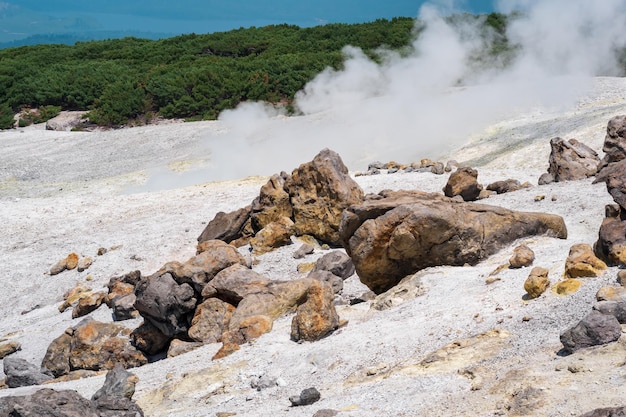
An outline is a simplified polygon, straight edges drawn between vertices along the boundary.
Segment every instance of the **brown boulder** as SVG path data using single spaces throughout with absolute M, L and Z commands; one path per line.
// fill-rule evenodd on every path
M 607 266 L 603 261 L 596 257 L 590 245 L 586 244 L 575 244 L 570 249 L 568 257 L 566 261 L 564 275 L 568 278 L 591 277 L 596 277 L 600 275 L 602 271 L 606 270 Z
M 483 188 L 477 181 L 478 171 L 470 167 L 458 168 L 455 172 L 450 174 L 449 178 L 443 190 L 444 194 L 448 197 L 453 197 L 460 195 L 464 201 L 475 201 L 479 196 Z
M 251 238 L 249 242 L 251 246 L 253 254 L 258 255 L 266 253 L 280 247 L 291 243 L 291 236 L 294 232 L 294 223 L 289 217 L 282 217 L 268 224 Z
M 549 165 L 548 172 L 555 182 L 577 180 L 583 179 L 596 174 L 600 160 L 596 152 L 584 144 L 574 139 L 566 140 L 557 137 L 550 140 L 551 148 L 551 153 L 549 159 Z
M 220 342 L 222 334 L 228 327 L 232 315 L 235 310 L 235 307 L 217 298 L 210 298 L 198 306 L 193 317 L 188 334 L 192 340 L 206 344 Z
M 69 361 L 71 370 L 82 369 L 93 370 L 112 369 L 117 363 L 121 364 L 126 368 L 141 366 L 147 363 L 147 359 L 143 354 L 130 344 L 129 336 L 130 332 L 129 328 L 112 323 L 103 323 L 95 321 L 84 321 L 75 326 L 70 345 L 70 354 Z
M 526 245 L 518 245 L 514 250 L 513 256 L 509 260 L 510 268 L 514 269 L 531 266 L 535 259 L 535 255 L 533 251 Z
M 229 213 L 222 212 L 218 212 L 214 218 L 209 222 L 201 234 L 198 238 L 199 244 L 206 241 L 213 240 L 219 240 L 228 243 L 244 238 L 252 236 L 251 229 L 251 219 L 250 217 L 252 209 L 251 205 L 245 207 Z M 200 247 L 197 252 L 201 252 Z
M 289 177 L 288 173 L 283 172 L 272 176 L 265 185 L 262 186 L 258 197 L 253 201 L 251 209 L 251 218 L 253 230 L 258 231 L 264 228 L 271 223 L 278 221 L 283 217 L 292 218 L 293 210 L 288 192 L 284 188 L 286 182 Z
M 352 206 L 344 212 L 341 227 L 341 235 L 347 252 L 353 260 L 358 275 L 363 283 L 376 293 L 384 292 L 395 285 L 404 277 L 430 266 L 475 264 L 520 238 L 539 234 L 562 238 L 567 238 L 567 229 L 561 216 L 542 213 L 524 213 L 476 203 L 458 202 L 434 193 L 404 192 L 383 192 L 376 198 L 371 198 L 361 204 Z
M 295 224 L 296 235 L 311 235 L 324 242 L 333 245 L 340 245 L 339 228 L 343 210 L 352 205 L 363 201 L 363 191 L 359 186 L 349 175 L 346 167 L 338 154 L 328 149 L 323 149 L 311 162 L 300 165 L 285 182 L 285 189 L 289 194 L 293 209 L 293 217 Z
M 246 343 L 259 337 L 263 334 L 271 331 L 273 323 L 273 319 L 270 317 L 262 315 L 256 315 L 247 317 L 239 323 L 237 327 L 225 332 L 222 336 L 223 345 L 217 353 L 213 356 L 213 360 L 219 359 L 227 356 L 240 349 L 239 345 Z
M 607 217 L 604 218 L 599 230 L 598 239 L 594 245 L 594 254 L 610 266 L 626 265 L 626 220 L 622 220 L 622 211 L 617 204 L 607 205 L 606 211 Z
M 46 368 L 57 377 L 68 374 L 70 371 L 82 369 L 89 370 L 95 370 L 112 369 L 117 363 L 121 364 L 126 368 L 136 367 L 147 363 L 147 358 L 130 344 L 129 335 L 131 331 L 123 326 L 111 323 L 103 323 L 87 319 L 82 321 L 76 326 L 67 330 L 50 344 L 42 363 L 42 367 Z
M 607 132 L 604 143 L 603 148 L 605 155 L 598 167 L 599 172 L 609 165 L 626 159 L 626 116 L 621 115 L 611 118 L 607 125 Z
M 333 292 L 330 286 L 316 280 L 308 288 L 306 302 L 300 305 L 297 309 L 291 325 L 291 338 L 296 341 L 302 340 L 309 341 L 316 341 L 326 336 L 338 328 L 339 324 L 339 317 L 335 309 L 333 302 Z
M 547 290 L 550 284 L 548 277 L 549 272 L 546 268 L 538 267 L 534 267 L 531 271 L 527 279 L 524 284 L 524 289 L 526 290 L 528 298 L 533 299 L 537 298 Z

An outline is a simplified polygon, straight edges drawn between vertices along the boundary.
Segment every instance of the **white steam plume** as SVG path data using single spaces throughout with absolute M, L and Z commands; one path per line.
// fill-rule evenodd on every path
M 507 37 L 518 48 L 514 60 L 503 69 L 478 71 L 469 58 L 484 46 L 479 33 L 479 22 L 449 25 L 432 4 L 420 8 L 418 23 L 425 26 L 413 46 L 408 57 L 381 50 L 382 64 L 375 63 L 357 48 L 346 47 L 344 70 L 324 70 L 297 95 L 295 104 L 304 116 L 288 117 L 278 115 L 266 105 L 246 103 L 231 111 L 226 111 L 219 117 L 229 130 L 227 134 L 207 138 L 213 168 L 198 174 L 198 182 L 226 179 L 288 171 L 309 160 L 322 148 L 329 147 L 340 154 L 350 169 L 361 170 L 374 160 L 412 162 L 426 157 L 435 158 L 470 135 L 516 111 L 526 111 L 539 106 L 566 108 L 589 86 L 592 76 L 618 74 L 615 49 L 624 47 L 626 40 L 626 3 L 622 0 L 501 0 L 501 11 L 523 10 L 522 15 L 509 24 Z

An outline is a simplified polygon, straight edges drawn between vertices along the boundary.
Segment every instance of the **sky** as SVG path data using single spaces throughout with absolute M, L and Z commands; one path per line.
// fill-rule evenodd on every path
M 185 33 L 208 33 L 245 27 L 284 23 L 295 24 L 303 27 L 329 23 L 354 23 L 399 16 L 417 17 L 420 8 L 426 0 L 318 0 L 314 1 L 274 0 L 116 0 L 96 1 L 74 0 L 0 0 L 0 42 L 12 41 L 36 34 L 93 31 L 130 31 L 166 33 L 174 35 Z M 454 2 L 455 10 L 476 13 L 488 13 L 494 10 L 493 0 L 438 0 L 445 8 Z

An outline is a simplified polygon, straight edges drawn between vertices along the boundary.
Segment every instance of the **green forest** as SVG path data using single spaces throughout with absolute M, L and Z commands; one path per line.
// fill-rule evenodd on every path
M 326 67 L 341 68 L 343 60 L 341 49 L 348 44 L 359 47 L 375 60 L 377 48 L 384 47 L 403 53 L 420 31 L 414 19 L 401 17 L 360 24 L 331 24 L 308 28 L 291 25 L 277 25 L 201 35 L 191 34 L 159 40 L 138 39 L 134 37 L 77 43 L 73 45 L 52 44 L 0 49 L 0 128 L 11 128 L 14 113 L 26 112 L 20 121 L 21 126 L 46 120 L 62 110 L 85 110 L 90 123 L 105 126 L 148 123 L 153 117 L 182 118 L 189 120 L 215 119 L 222 110 L 236 107 L 242 101 L 265 101 L 289 108 L 296 92 Z M 485 54 L 499 54 L 509 50 L 505 35 L 507 16 L 495 13 L 487 16 L 454 16 L 450 19 L 474 19 L 493 35 Z M 27 109 L 40 109 L 32 113 Z

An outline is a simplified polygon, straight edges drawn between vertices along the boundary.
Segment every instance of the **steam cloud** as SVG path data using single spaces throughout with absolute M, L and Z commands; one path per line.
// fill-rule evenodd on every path
M 350 169 L 361 170 L 374 160 L 409 162 L 427 157 L 435 158 L 459 143 L 509 114 L 541 107 L 565 109 L 590 87 L 592 77 L 598 75 L 620 75 L 615 52 L 626 43 L 626 3 L 622 0 L 501 0 L 498 7 L 504 14 L 518 9 L 524 12 L 508 26 L 507 38 L 519 48 L 511 65 L 503 66 L 495 62 L 487 68 L 478 68 L 469 58 L 478 51 L 484 50 L 484 39 L 479 36 L 479 25 L 467 22 L 451 26 L 442 16 L 441 7 L 426 3 L 420 10 L 418 24 L 423 24 L 424 29 L 413 43 L 409 54 L 404 56 L 388 51 L 380 51 L 382 63 L 375 63 L 357 48 L 345 47 L 345 68 L 339 71 L 326 69 L 297 94 L 295 105 L 304 115 L 287 118 L 270 106 L 260 103 L 246 103 L 231 111 L 224 111 L 219 119 L 228 132 L 220 135 L 208 134 L 206 139 L 211 161 L 210 170 L 197 173 L 197 182 L 240 178 L 252 175 L 268 175 L 283 170 L 290 172 L 301 163 L 309 160 L 325 146 L 338 152 Z

